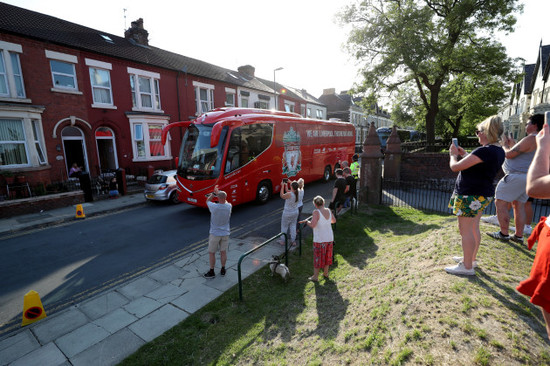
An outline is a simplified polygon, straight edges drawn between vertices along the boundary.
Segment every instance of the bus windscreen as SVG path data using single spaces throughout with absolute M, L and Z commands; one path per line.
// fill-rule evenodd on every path
M 219 176 L 222 166 L 223 150 L 228 128 L 224 127 L 221 133 L 218 145 L 213 147 L 210 146 L 210 139 L 212 130 L 212 126 L 199 125 L 191 124 L 185 133 L 180 152 L 178 171 L 178 175 L 184 178 L 192 180 L 199 180 L 214 179 Z

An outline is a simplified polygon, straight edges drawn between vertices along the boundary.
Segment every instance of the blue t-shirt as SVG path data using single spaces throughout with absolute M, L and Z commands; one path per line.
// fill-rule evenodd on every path
M 501 168 L 505 158 L 505 151 L 499 146 L 491 145 L 487 145 L 476 148 L 472 153 L 483 161 L 482 162 L 462 171 L 460 171 L 455 184 L 455 193 L 462 195 L 474 195 L 488 197 L 494 196 L 495 192 L 494 181 L 497 174 Z

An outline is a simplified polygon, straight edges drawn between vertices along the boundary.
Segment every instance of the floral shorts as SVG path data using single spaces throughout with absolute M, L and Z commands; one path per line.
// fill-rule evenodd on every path
M 457 216 L 468 217 L 475 217 L 481 212 L 490 204 L 493 199 L 492 197 L 488 197 L 472 195 L 453 195 L 450 200 L 448 207 L 453 210 L 453 214 Z

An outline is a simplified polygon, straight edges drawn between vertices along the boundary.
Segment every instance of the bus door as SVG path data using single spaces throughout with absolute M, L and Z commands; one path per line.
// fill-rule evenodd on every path
M 247 148 L 245 140 L 242 139 L 241 126 L 232 130 L 229 140 L 224 168 L 224 189 L 227 194 L 227 198 L 228 202 L 237 204 L 241 202 L 243 198 L 243 193 L 244 185 L 242 179 L 242 168 L 247 161 Z

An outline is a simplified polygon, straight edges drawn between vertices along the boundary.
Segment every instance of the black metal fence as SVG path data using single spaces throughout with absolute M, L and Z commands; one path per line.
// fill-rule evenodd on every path
M 417 209 L 445 213 L 451 213 L 448 203 L 454 188 L 454 180 L 437 180 L 415 181 L 399 181 L 382 179 L 382 187 L 381 204 L 390 206 L 407 207 L 411 207 Z M 550 200 L 535 199 L 533 202 L 533 221 L 537 223 L 541 216 L 548 216 L 550 209 Z M 492 215 L 496 214 L 494 201 L 485 209 L 484 214 L 488 215 Z
M 451 143 L 451 139 L 442 139 L 430 144 L 425 141 L 415 141 L 413 142 L 409 141 L 401 143 L 401 150 L 403 153 L 414 152 L 439 152 L 448 149 Z M 467 150 L 473 149 L 480 146 L 478 139 L 462 138 L 459 141 L 459 145 Z

